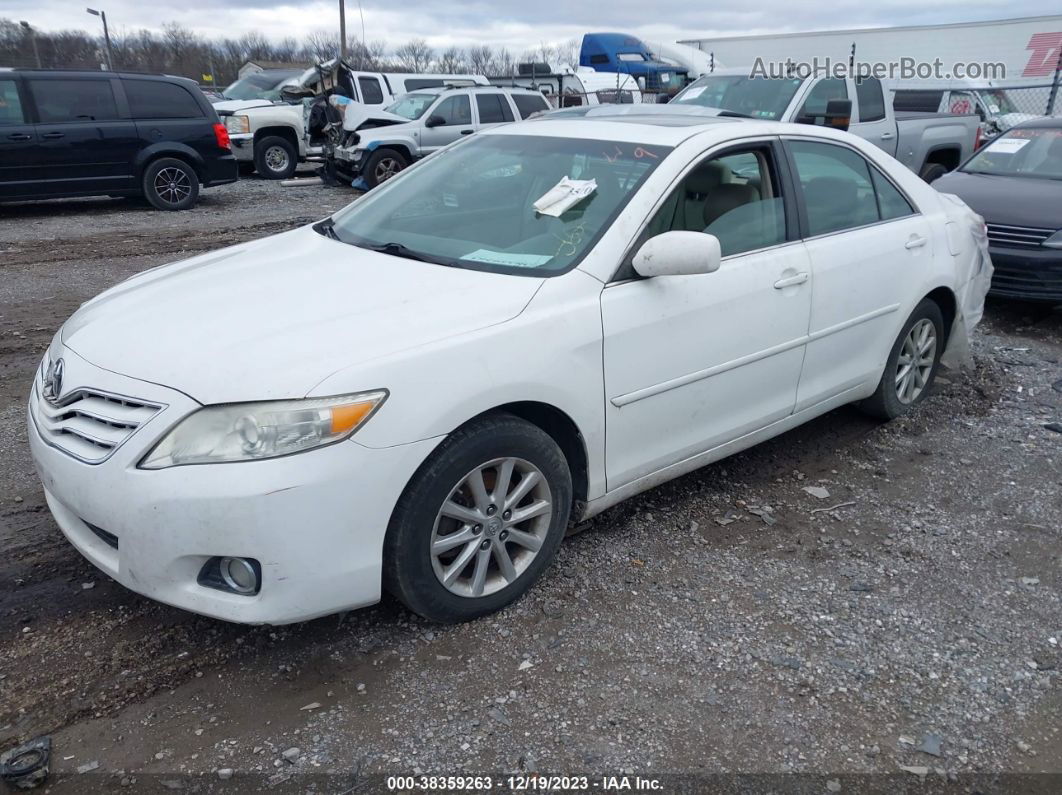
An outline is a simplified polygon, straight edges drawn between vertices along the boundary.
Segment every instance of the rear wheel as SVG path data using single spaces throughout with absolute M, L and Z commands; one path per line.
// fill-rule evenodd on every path
M 457 431 L 441 444 L 410 482 L 398 504 L 389 527 L 384 550 L 385 584 L 390 591 L 413 611 L 431 620 L 450 622 L 469 620 L 498 610 L 521 597 L 549 565 L 564 534 L 571 505 L 571 478 L 565 457 L 553 439 L 540 429 L 509 414 L 484 418 Z
M 924 399 L 931 389 L 938 368 L 944 340 L 944 322 L 939 306 L 931 299 L 924 299 L 916 308 L 901 331 L 890 353 L 882 378 L 874 394 L 859 405 L 868 414 L 885 419 L 892 419 L 905 413 Z
M 257 173 L 264 178 L 277 180 L 291 177 L 297 166 L 297 152 L 294 146 L 286 139 L 278 136 L 268 136 L 254 142 L 254 162 Z
M 927 183 L 933 182 L 948 172 L 948 170 L 944 165 L 937 163 L 925 163 L 918 175 Z
M 189 209 L 195 205 L 198 198 L 200 186 L 198 176 L 193 168 L 185 161 L 175 158 L 162 158 L 149 164 L 144 173 L 142 180 L 143 195 L 155 208 L 163 210 L 182 210 Z
M 362 176 L 367 186 L 371 189 L 391 178 L 408 166 L 409 162 L 403 154 L 397 150 L 386 148 L 381 148 L 374 151 L 367 161 L 362 171 Z

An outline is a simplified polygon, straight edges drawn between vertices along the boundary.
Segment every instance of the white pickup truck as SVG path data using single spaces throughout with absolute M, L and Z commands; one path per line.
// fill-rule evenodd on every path
M 391 104 L 398 96 L 417 89 L 447 85 L 487 85 L 486 77 L 471 75 L 414 74 L 357 71 L 337 58 L 309 68 L 283 85 L 263 92 L 261 97 L 220 101 L 213 105 L 228 130 L 233 153 L 238 161 L 252 163 L 260 176 L 271 179 L 285 179 L 293 174 L 299 162 L 319 153 L 307 141 L 304 100 L 332 91 L 371 109 L 381 109 Z
M 751 77 L 751 68 L 717 70 L 696 80 L 671 100 L 672 105 L 708 108 L 720 115 L 786 122 L 829 123 L 830 106 L 847 108 L 848 130 L 889 153 L 929 183 L 955 168 L 976 150 L 980 133 L 978 116 L 935 113 L 895 113 L 880 80 L 872 78 L 779 78 Z

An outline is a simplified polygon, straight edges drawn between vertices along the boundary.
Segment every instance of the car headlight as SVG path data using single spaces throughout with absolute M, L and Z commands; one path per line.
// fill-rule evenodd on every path
M 245 115 L 231 115 L 226 117 L 225 124 L 226 128 L 230 134 L 234 133 L 241 134 L 250 132 L 249 116 Z
M 259 460 L 292 454 L 330 444 L 349 437 L 376 412 L 388 395 L 386 389 L 334 397 L 230 404 L 204 407 L 184 418 L 146 455 L 139 466 L 144 469 L 161 469 L 180 465 Z
M 1052 248 L 1062 249 L 1062 230 L 1059 230 L 1041 244 L 1044 246 Z

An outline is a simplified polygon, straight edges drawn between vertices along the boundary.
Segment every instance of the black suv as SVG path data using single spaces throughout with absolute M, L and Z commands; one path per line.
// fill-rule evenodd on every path
M 90 71 L 0 69 L 0 201 L 98 195 L 143 196 L 158 209 L 185 210 L 195 205 L 201 185 L 207 187 L 236 181 L 238 165 L 230 150 L 228 134 L 208 100 L 192 80 L 171 76 Z

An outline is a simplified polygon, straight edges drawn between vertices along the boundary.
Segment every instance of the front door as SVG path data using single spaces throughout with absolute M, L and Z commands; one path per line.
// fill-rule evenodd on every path
M 891 344 L 903 319 L 897 316 L 932 252 L 932 239 L 928 222 L 894 184 L 859 152 L 845 145 L 806 140 L 787 141 L 806 215 L 805 243 L 811 262 L 814 287 L 808 345 L 797 398 L 797 411 L 878 380 Z
M 136 124 L 119 110 L 115 88 L 118 79 L 102 76 L 98 78 L 31 77 L 26 80 L 37 109 L 36 131 L 40 145 L 43 192 L 87 191 L 105 193 L 110 189 L 121 190 L 136 187 L 135 155 L 140 144 Z
M 719 237 L 724 259 L 718 271 L 703 275 L 642 278 L 624 268 L 602 292 L 606 418 L 606 476 L 610 490 L 785 418 L 793 411 L 811 308 L 810 266 L 804 247 L 797 237 L 790 183 L 778 167 L 777 144 L 768 140 L 727 149 L 698 163 L 681 180 L 643 232 L 642 239 L 673 229 L 710 233 Z
M 35 163 L 39 156 L 36 130 L 28 119 L 28 114 L 19 90 L 19 82 L 13 77 L 0 76 L 0 197 L 6 198 L 35 195 L 38 187 L 35 177 Z
M 457 140 L 463 135 L 471 135 L 474 131 L 470 99 L 467 94 L 459 94 L 444 98 L 425 114 L 425 126 L 421 135 L 422 145 L 425 155 Z M 427 121 L 437 117 L 442 122 L 434 126 L 427 126 Z

